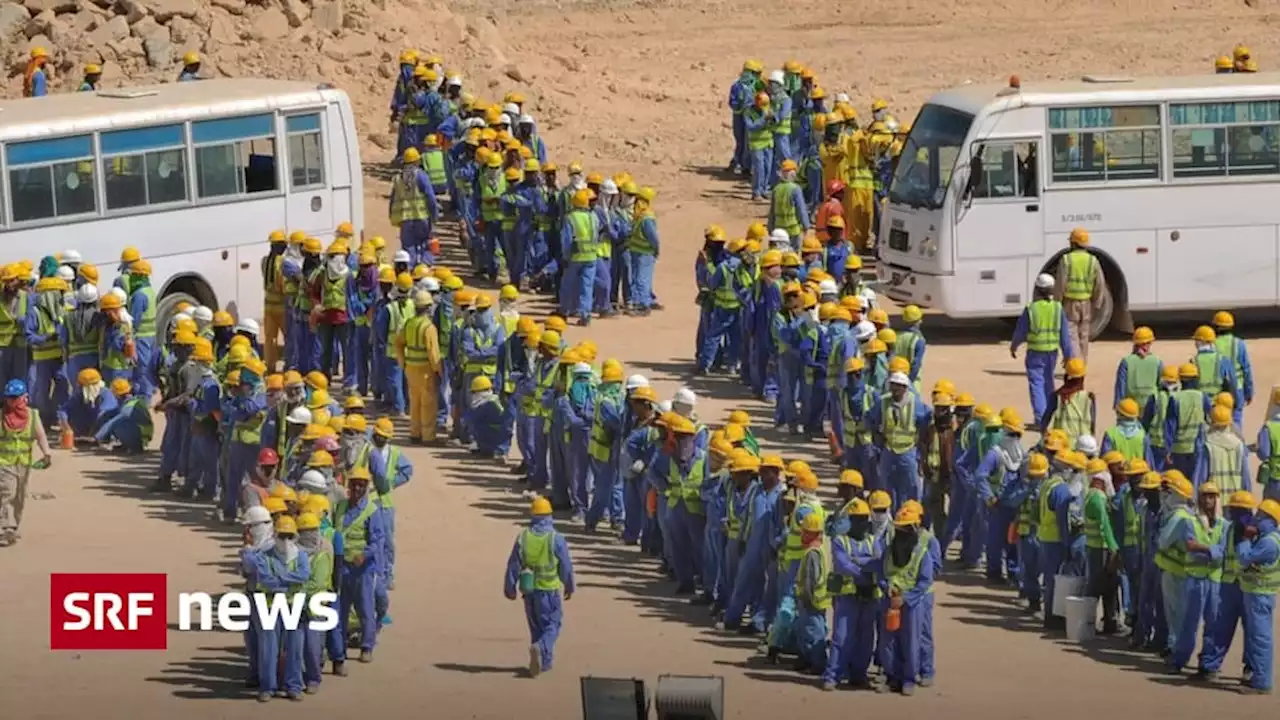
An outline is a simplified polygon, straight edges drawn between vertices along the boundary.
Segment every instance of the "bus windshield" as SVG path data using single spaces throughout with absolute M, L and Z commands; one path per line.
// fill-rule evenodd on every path
M 918 208 L 938 209 L 942 206 L 948 183 L 974 116 L 959 110 L 939 105 L 927 104 L 922 109 L 913 126 L 901 153 L 888 196 L 890 202 Z

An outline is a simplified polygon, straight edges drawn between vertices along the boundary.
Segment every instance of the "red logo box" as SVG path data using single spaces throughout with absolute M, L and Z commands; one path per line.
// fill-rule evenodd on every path
M 167 578 L 165 574 L 56 573 L 50 575 L 50 646 L 52 650 L 164 650 L 167 646 Z

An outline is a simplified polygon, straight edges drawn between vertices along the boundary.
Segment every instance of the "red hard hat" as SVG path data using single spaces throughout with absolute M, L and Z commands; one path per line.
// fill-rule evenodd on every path
M 829 182 L 827 189 L 829 195 L 843 191 L 846 187 L 845 183 L 838 179 L 836 179 Z
M 264 466 L 274 466 L 279 464 L 279 457 L 276 451 L 270 448 L 262 448 L 259 453 L 257 459 L 258 464 Z

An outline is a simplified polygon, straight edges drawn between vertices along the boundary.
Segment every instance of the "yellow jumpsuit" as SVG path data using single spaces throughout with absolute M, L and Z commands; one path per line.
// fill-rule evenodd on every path
M 442 368 L 437 330 L 428 313 L 416 315 L 407 321 L 396 336 L 395 344 L 400 362 L 405 371 L 410 412 L 410 438 L 432 441 L 436 440 L 436 423 L 438 412 L 437 388 Z
M 858 131 L 848 136 L 844 141 L 844 154 L 841 170 L 842 177 L 847 186 L 844 202 L 846 229 L 847 236 L 859 252 L 870 250 L 874 202 L 874 182 L 868 137 L 865 133 Z

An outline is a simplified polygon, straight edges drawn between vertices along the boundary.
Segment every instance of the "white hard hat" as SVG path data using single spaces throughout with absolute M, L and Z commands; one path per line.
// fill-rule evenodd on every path
M 413 296 L 413 301 L 416 308 L 424 308 L 433 305 L 435 300 L 431 293 L 425 290 L 417 290 Z
M 787 232 L 781 228 L 775 228 L 770 234 L 770 244 L 775 245 L 782 244 L 790 246 L 791 240 Z
M 1054 288 L 1055 284 L 1055 279 L 1052 275 L 1045 273 L 1041 273 L 1036 277 L 1035 284 L 1035 288 L 1043 290 L 1049 290 Z
M 448 85 L 451 86 L 461 87 L 463 83 L 462 77 L 458 75 L 454 75 L 448 78 Z
M 572 371 L 573 375 L 592 374 L 592 368 L 590 364 L 583 362 L 577 362 L 572 367 Z
M 601 184 L 600 189 L 601 194 L 606 195 L 614 195 L 618 194 L 618 189 L 614 180 L 610 178 L 606 178 Z
M 657 410 L 661 413 L 671 412 L 672 406 L 671 401 L 660 401 L 657 405 Z
M 836 103 L 850 103 L 850 98 L 848 94 L 843 92 L 836 95 Z
M 271 522 L 271 516 L 268 510 L 259 504 L 246 509 L 242 517 L 242 524 L 246 526 L 256 525 Z
M 325 492 L 328 487 L 328 482 L 324 474 L 317 470 L 312 469 L 304 472 L 298 482 L 298 488 L 305 489 L 314 492 Z
M 519 123 L 524 124 L 535 124 L 535 121 L 532 115 L 526 113 L 519 116 Z
M 259 326 L 256 320 L 250 318 L 246 318 L 238 321 L 234 328 L 235 332 L 245 332 L 257 337 L 259 333 Z
M 180 321 L 187 320 L 192 320 L 191 316 L 185 312 L 180 312 L 174 314 L 171 318 L 171 323 L 175 324 Z
M 1086 434 L 1078 437 L 1076 441 L 1076 450 L 1090 456 L 1094 456 L 1098 453 L 1099 449 L 1097 440 L 1091 435 Z
M 825 279 L 819 283 L 819 295 L 833 294 L 832 295 L 839 293 L 838 287 L 834 281 L 830 279 Z
M 508 103 L 503 106 L 502 111 L 503 113 L 511 115 L 520 115 L 520 108 L 514 103 Z
M 783 84 L 785 81 L 785 73 L 781 70 L 773 70 L 768 77 L 768 81 L 771 83 Z
M 435 292 L 439 292 L 440 288 L 439 281 L 433 277 L 425 277 L 421 282 L 421 286 L 423 290 L 433 293 Z
M 70 283 L 74 281 L 75 277 L 75 271 L 67 265 L 60 265 L 56 272 L 56 276 L 65 282 Z
M 302 425 L 307 425 L 311 423 L 312 419 L 312 415 L 309 409 L 304 406 L 299 406 L 290 411 L 286 418 L 287 424 Z
M 97 288 L 94 284 L 90 283 L 84 285 L 79 288 L 76 294 L 76 299 L 78 303 L 85 305 L 93 304 L 97 302 L 99 296 Z
M 890 384 L 906 386 L 910 386 L 910 379 L 905 373 L 899 372 L 895 372 L 889 376 L 888 381 Z
M 400 250 L 395 253 L 393 257 L 393 263 L 401 263 L 410 264 L 412 260 L 408 252 L 404 250 Z
M 71 249 L 67 249 L 61 253 L 61 262 L 65 264 L 77 264 L 82 263 L 82 256 L 77 250 Z
M 861 320 L 854 326 L 853 330 L 855 337 L 860 343 L 868 341 L 876 336 L 877 331 L 875 325 L 869 321 L 865 320 Z
M 638 374 L 633 374 L 626 379 L 624 387 L 625 390 L 630 391 L 642 387 L 649 387 L 650 383 L 646 376 Z
M 213 319 L 213 311 L 206 306 L 200 305 L 195 308 L 192 312 L 192 316 L 197 322 L 204 323 L 211 323 Z
M 127 294 L 123 289 L 119 287 L 113 286 L 108 294 L 113 295 L 119 298 L 123 301 L 127 301 Z
M 503 113 L 497 121 L 497 125 L 504 125 L 509 126 L 511 123 L 509 114 Z
M 687 387 L 680 387 L 675 393 L 672 400 L 673 404 L 677 403 L 691 407 L 695 406 L 697 401 L 697 396 L 694 391 Z

